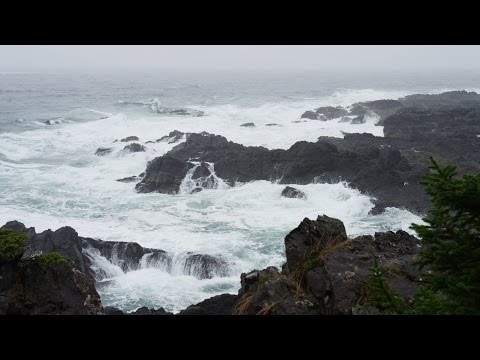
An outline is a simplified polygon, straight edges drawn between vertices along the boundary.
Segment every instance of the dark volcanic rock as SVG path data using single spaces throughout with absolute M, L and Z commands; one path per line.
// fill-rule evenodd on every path
M 100 298 L 95 288 L 93 280 L 70 264 L 61 264 L 41 265 L 36 261 L 32 260 L 24 263 L 18 268 L 19 276 L 19 281 L 12 290 L 8 293 L 7 298 L 9 305 L 6 314 L 10 314 L 37 315 L 37 314 L 48 315 L 60 314 L 63 315 L 95 315 L 104 313 L 101 304 Z
M 245 127 L 255 127 L 255 124 L 250 122 L 251 123 L 245 123 L 240 125 L 240 126 Z
M 324 266 L 329 276 L 335 298 L 334 313 L 339 314 L 352 314 L 362 294 L 362 283 L 370 273 L 375 260 L 388 271 L 385 276 L 389 286 L 402 297 L 406 299 L 410 298 L 417 289 L 419 282 L 419 274 L 415 267 L 412 263 L 418 250 L 419 240 L 403 231 L 399 230 L 395 233 L 391 232 L 383 233 L 376 233 L 375 237 L 369 236 L 361 236 L 354 239 L 348 244 L 326 258 Z
M 114 307 L 106 306 L 104 309 L 105 315 L 125 315 L 125 313 L 121 310 Z
M 137 192 L 158 192 L 170 194 L 174 194 L 179 191 L 179 187 L 186 175 L 188 170 L 188 166 L 186 162 L 177 159 L 167 155 L 156 158 L 149 163 L 145 172 L 145 176 L 141 182 L 136 185 Z
M 323 114 L 318 114 L 314 111 L 307 111 L 301 115 L 301 118 L 304 118 L 312 120 L 326 120 L 325 116 L 321 115 Z M 295 122 L 299 122 L 301 121 L 297 121 Z
M 55 231 L 47 230 L 39 234 L 32 233 L 29 237 L 26 244 L 26 250 L 23 256 L 25 258 L 45 253 L 55 252 L 72 261 L 76 268 L 83 272 L 83 273 L 90 274 L 89 261 L 82 252 L 83 245 L 83 241 L 72 227 L 68 227 L 62 227 Z
M 222 294 L 205 300 L 197 304 L 190 306 L 184 310 L 180 311 L 178 315 L 233 315 L 234 306 L 238 298 L 238 295 L 226 294 Z
M 131 153 L 139 152 L 143 152 L 145 151 L 145 147 L 144 146 L 137 143 L 133 143 L 124 147 L 123 151 L 127 151 Z
M 113 150 L 113 148 L 103 148 L 101 147 L 96 150 L 95 155 L 99 156 L 103 156 L 112 152 Z
M 305 118 L 315 120 L 330 120 L 335 118 L 339 118 L 348 114 L 348 111 L 341 107 L 332 107 L 328 106 L 326 107 L 322 107 L 318 108 L 313 111 L 308 111 L 302 114 L 301 118 Z
M 330 247 L 347 240 L 347 237 L 344 225 L 340 220 L 323 215 L 318 217 L 316 222 L 305 218 L 298 227 L 290 232 L 285 238 L 285 245 L 288 268 L 289 272 L 294 272 L 300 265 L 304 263 L 306 258 L 313 249 L 320 252 L 326 247 Z
M 228 276 L 230 273 L 230 269 L 228 263 L 224 260 L 220 258 L 209 255 L 201 254 L 192 254 L 187 257 L 185 261 L 184 266 L 183 273 L 187 275 L 192 275 L 199 279 L 209 279 L 215 277 L 215 276 L 222 277 Z
M 119 141 L 124 142 L 139 141 L 139 138 L 136 136 L 129 136 L 127 137 L 122 139 Z
M 13 230 L 19 232 L 28 232 L 28 230 L 23 223 L 22 223 L 15 220 L 13 221 L 9 221 L 4 225 L 0 228 L 5 228 Z
M 208 166 L 209 165 L 204 162 L 202 162 L 195 170 L 192 176 L 192 179 L 197 179 L 207 177 L 211 175 L 211 172 Z
M 64 315 L 73 314 L 80 315 L 103 314 L 103 309 L 92 278 L 80 270 L 68 259 L 57 262 L 44 262 L 43 257 L 33 256 L 28 256 L 24 253 L 13 259 L 0 259 L 0 315 L 15 315 L 60 314 Z M 20 223 L 10 222 L 7 226 L 19 228 L 24 233 L 25 227 L 19 227 Z M 33 227 L 27 234 L 27 245 L 32 239 Z
M 225 137 L 209 134 L 190 134 L 186 141 L 176 146 L 164 156 L 154 159 L 147 169 L 147 175 L 137 187 L 140 192 L 151 192 L 176 193 L 187 172 L 190 159 L 214 163 L 216 175 L 232 186 L 237 182 L 246 182 L 254 180 L 280 181 L 285 184 L 307 184 L 313 182 L 329 182 L 348 181 L 354 187 L 377 198 L 383 206 L 407 207 L 411 210 L 422 211 L 428 208 L 429 204 L 419 180 L 428 166 L 413 170 L 403 155 L 397 163 L 398 157 L 386 154 L 393 150 L 382 145 L 388 142 L 383 138 L 377 138 L 369 134 L 346 134 L 345 139 L 331 138 L 322 138 L 314 144 L 304 141 L 295 143 L 289 150 L 271 150 L 261 147 L 248 147 L 228 141 Z M 393 167 L 385 170 L 387 164 Z M 202 171 L 207 171 L 204 165 Z
M 364 117 L 366 115 L 371 115 L 376 114 L 379 118 L 378 125 L 382 125 L 385 118 L 393 114 L 405 106 L 399 101 L 395 100 L 374 100 L 376 101 L 365 102 L 353 104 L 350 112 L 351 115 L 357 115 L 357 116 L 352 123 L 360 123 L 365 122 Z
M 291 198 L 297 198 L 306 199 L 306 197 L 305 193 L 295 188 L 288 186 L 282 191 L 281 196 Z
M 41 254 L 55 252 L 63 256 L 74 264 L 75 267 L 83 272 L 91 279 L 102 280 L 106 275 L 104 270 L 93 265 L 94 259 L 91 252 L 96 251 L 99 256 L 102 256 L 112 263 L 119 266 L 124 272 L 139 269 L 142 258 L 145 256 L 145 266 L 161 268 L 167 271 L 171 270 L 171 256 L 163 250 L 144 248 L 138 244 L 133 242 L 123 242 L 105 241 L 80 237 L 75 230 L 69 227 L 64 227 L 55 231 L 47 230 L 37 235 L 34 228 L 26 229 L 22 223 L 14 221 L 6 223 L 3 227 L 27 233 L 27 241 L 25 245 L 26 249 L 22 258 L 27 258 Z
M 87 249 L 96 249 L 99 255 L 103 256 L 112 263 L 120 267 L 125 272 L 139 269 L 141 260 L 146 254 L 153 253 L 148 260 L 148 265 L 154 267 L 153 262 L 159 262 L 161 258 L 168 262 L 168 256 L 166 252 L 162 250 L 157 250 L 145 248 L 134 242 L 125 242 L 105 241 L 87 238 L 81 238 L 82 240 L 83 247 Z M 97 279 L 101 279 L 102 277 L 101 269 L 97 270 L 101 272 L 94 273 Z M 92 260 L 91 256 L 87 255 L 89 265 Z
M 166 135 L 161 138 L 156 140 L 156 142 L 162 142 L 173 143 L 177 142 L 182 139 L 182 137 L 186 134 L 177 130 L 175 130 Z
M 406 107 L 436 110 L 447 110 L 453 108 L 478 108 L 480 105 L 480 95 L 474 92 L 468 92 L 464 90 L 460 91 L 452 91 L 439 94 L 416 94 L 407 96 L 398 100 Z
M 227 313 L 233 310 L 233 314 L 262 315 L 297 315 L 368 314 L 372 309 L 365 302 L 365 283 L 376 260 L 386 271 L 385 277 L 389 286 L 407 302 L 417 289 L 419 275 L 412 264 L 418 249 L 419 240 L 401 230 L 396 232 L 378 233 L 373 236 L 362 236 L 348 240 L 345 233 L 345 228 L 340 220 L 323 216 L 314 221 L 306 219 L 285 238 L 287 253 L 287 264 L 281 272 L 275 267 L 269 267 L 263 270 L 255 270 L 241 275 L 241 286 L 237 298 L 231 297 L 222 298 L 217 296 L 180 312 L 190 314 L 217 314 L 225 307 Z M 210 311 L 204 311 L 200 305 L 213 302 L 216 306 Z
M 151 308 L 153 309 L 149 309 L 146 307 L 142 307 L 136 310 L 136 311 L 128 313 L 128 315 L 173 315 L 173 313 L 167 312 L 162 308 L 161 307 L 157 309 Z

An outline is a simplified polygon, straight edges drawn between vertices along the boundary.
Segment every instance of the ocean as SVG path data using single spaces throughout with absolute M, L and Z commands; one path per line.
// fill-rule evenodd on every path
M 260 180 L 234 187 L 225 186 L 192 194 L 182 191 L 176 195 L 152 193 L 140 194 L 135 191 L 135 183 L 122 183 L 114 180 L 142 173 L 149 161 L 166 153 L 177 144 L 147 143 L 145 152 L 127 153 L 120 151 L 126 144 L 114 140 L 137 135 L 142 143 L 158 139 L 174 130 L 185 132 L 208 132 L 224 136 L 229 140 L 249 146 L 287 149 L 297 141 L 316 141 L 319 136 L 343 137 L 343 133 L 370 133 L 383 137 L 383 128 L 373 118 L 363 124 L 353 124 L 336 121 L 300 121 L 301 113 L 322 106 L 348 105 L 361 101 L 396 98 L 415 93 L 438 93 L 451 90 L 479 91 L 480 74 L 454 73 L 419 74 L 391 72 L 385 73 L 259 72 L 139 72 L 119 73 L 24 73 L 0 72 L 0 225 L 16 219 L 39 232 L 71 225 L 81 236 L 113 241 L 136 242 L 146 247 L 163 249 L 175 255 L 171 272 L 149 266 L 124 274 L 117 265 L 98 259 L 98 265 L 106 269 L 110 277 L 96 285 L 103 303 L 129 312 L 143 306 L 162 308 L 175 312 L 217 294 L 237 292 L 240 286 L 240 273 L 269 266 L 281 266 L 285 260 L 283 238 L 306 217 L 313 219 L 323 214 L 343 220 L 349 236 L 401 229 L 408 231 L 411 223 L 421 221 L 421 216 L 402 209 L 390 208 L 382 215 L 368 215 L 373 205 L 368 196 L 350 188 L 347 183 L 294 185 L 308 195 L 306 200 L 284 198 L 279 195 L 285 186 Z M 182 262 L 187 252 L 191 252 L 220 256 L 231 264 L 231 276 L 200 280 L 182 273 Z M 113 147 L 116 151 L 101 157 L 93 155 L 98 147 Z M 192 115 L 180 115 L 169 111 L 183 109 Z M 256 127 L 239 126 L 251 121 Z

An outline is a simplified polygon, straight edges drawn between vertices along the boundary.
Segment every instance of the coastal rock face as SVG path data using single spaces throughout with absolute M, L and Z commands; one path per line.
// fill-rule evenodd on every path
M 308 111 L 302 114 L 301 118 L 305 118 L 315 120 L 324 120 L 324 121 L 342 117 L 348 114 L 348 111 L 341 107 L 334 107 L 329 106 L 323 107 L 318 108 L 313 111 Z
M 125 313 L 121 310 L 114 307 L 106 306 L 104 309 L 105 315 L 125 315 Z
M 385 137 L 376 137 L 370 134 L 345 134 L 344 138 L 320 137 L 316 143 L 299 141 L 286 150 L 271 150 L 261 147 L 249 147 L 234 143 L 221 136 L 205 133 L 188 135 L 186 142 L 179 144 L 164 156 L 153 161 L 161 164 L 163 160 L 171 162 L 177 161 L 175 168 L 169 168 L 166 177 L 164 168 L 150 166 L 149 180 L 145 179 L 136 186 L 139 192 L 151 192 L 176 193 L 187 171 L 188 161 L 192 160 L 214 163 L 216 175 L 230 185 L 256 180 L 278 181 L 283 184 L 334 183 L 347 180 L 349 185 L 375 198 L 372 214 L 382 213 L 386 207 L 405 208 L 414 212 L 425 213 L 431 205 L 420 181 L 430 165 L 429 157 L 434 157 L 440 164 L 455 163 L 460 173 L 475 172 L 480 169 L 480 142 L 477 135 L 480 135 L 480 95 L 461 91 L 434 95 L 412 95 L 396 100 L 379 100 L 354 104 L 348 110 L 337 107 L 325 107 L 314 110 L 316 118 L 320 115 L 326 118 L 341 117 L 353 123 L 365 122 L 365 116 L 375 116 L 384 127 Z
M 129 136 L 127 137 L 122 139 L 119 141 L 124 142 L 139 141 L 139 138 L 136 136 Z
M 46 253 L 55 252 L 72 261 L 76 268 L 85 273 L 89 273 L 89 262 L 84 255 L 82 251 L 83 241 L 78 235 L 72 227 L 63 227 L 55 231 L 47 230 L 37 235 L 33 229 L 29 234 L 26 246 L 26 250 L 23 256 L 25 258 Z
M 175 130 L 164 136 L 159 139 L 156 140 L 156 142 L 162 142 L 173 143 L 177 142 L 182 139 L 182 137 L 186 134 L 177 130 Z
M 416 94 L 407 96 L 398 100 L 407 107 L 429 109 L 446 110 L 454 108 L 478 108 L 480 105 L 480 94 L 473 92 L 468 92 L 464 90 L 460 91 L 452 91 L 439 94 Z
M 223 294 L 205 300 L 197 304 L 189 306 L 189 307 L 179 312 L 178 315 L 233 315 L 234 311 L 234 307 L 238 297 L 237 295 L 227 294 Z
M 240 315 L 338 315 L 368 314 L 372 307 L 366 304 L 367 280 L 376 261 L 386 272 L 384 276 L 389 287 L 394 291 L 407 303 L 415 292 L 420 281 L 418 272 L 412 264 L 419 247 L 419 239 L 401 230 L 394 232 L 377 233 L 373 236 L 360 236 L 353 239 L 347 238 L 343 223 L 339 220 L 323 215 L 314 220 L 304 219 L 297 228 L 293 230 L 286 236 L 285 241 L 287 262 L 281 271 L 273 266 L 262 270 L 254 270 L 241 275 L 241 286 L 237 297 L 230 296 L 223 298 L 218 296 L 192 306 L 182 312 L 203 314 L 202 306 L 211 302 L 215 304 L 213 311 L 224 311 Z
M 144 146 L 137 143 L 133 143 L 124 147 L 123 151 L 130 152 L 130 153 L 141 152 L 145 152 L 145 148 Z
M 183 273 L 187 275 L 191 275 L 196 277 L 200 279 L 209 279 L 215 276 L 224 277 L 229 275 L 230 271 L 229 264 L 225 261 L 219 257 L 214 257 L 210 255 L 200 254 L 193 254 L 188 256 L 184 264 L 184 269 Z
M 418 180 L 423 173 L 424 168 L 412 170 L 412 165 L 397 151 L 374 143 L 366 133 L 361 139 L 354 137 L 344 139 L 323 138 L 315 143 L 303 141 L 295 143 L 289 150 L 271 150 L 261 147 L 248 147 L 230 142 L 224 137 L 211 134 L 190 134 L 186 141 L 176 146 L 164 156 L 155 159 L 148 165 L 145 178 L 137 186 L 138 192 L 149 192 L 176 193 L 187 173 L 190 159 L 214 163 L 216 175 L 232 187 L 237 182 L 247 182 L 253 180 L 261 180 L 278 181 L 284 184 L 307 184 L 313 182 L 337 182 L 343 180 L 349 181 L 351 186 L 376 197 L 380 209 L 389 206 L 406 207 L 413 210 L 422 211 L 428 207 L 428 201 Z M 205 167 L 197 171 L 208 171 Z M 405 187 L 405 183 L 414 184 Z
M 92 278 L 78 269 L 74 263 L 58 255 L 54 258 L 47 258 L 37 255 L 28 255 L 26 249 L 22 246 L 23 254 L 19 251 L 19 256 L 8 259 L 0 258 L 0 268 L 1 272 L 0 283 L 0 315 L 34 315 L 38 314 L 65 315 L 95 315 L 104 313 L 99 296 Z M 16 224 L 9 222 L 10 227 L 1 227 L 7 229 L 16 226 L 15 232 L 23 233 L 28 244 L 31 239 L 31 229 L 27 231 Z
M 173 313 L 167 312 L 162 308 L 161 307 L 158 309 L 153 309 L 155 308 L 150 309 L 146 307 L 142 307 L 136 310 L 136 311 L 128 313 L 128 315 L 173 315 Z
M 136 190 L 139 192 L 158 192 L 170 194 L 178 193 L 179 187 L 186 175 L 188 170 L 188 166 L 186 162 L 182 161 L 170 156 L 164 155 L 164 156 L 156 158 L 149 163 L 145 172 L 145 175 L 141 182 L 136 185 Z
M 313 221 L 305 218 L 298 227 L 290 232 L 285 238 L 285 245 L 287 262 L 289 271 L 295 271 L 296 268 L 305 262 L 305 257 L 313 250 L 320 252 L 327 247 L 331 247 L 339 243 L 346 241 L 347 237 L 344 225 L 340 220 L 324 216 L 318 216 L 317 220 Z
M 306 197 L 305 193 L 295 188 L 288 186 L 282 191 L 281 196 L 289 198 L 295 198 L 306 199 Z
M 55 231 L 49 230 L 37 234 L 34 228 L 27 229 L 21 222 L 11 221 L 1 227 L 25 233 L 27 237 L 23 258 L 28 258 L 33 256 L 55 252 L 63 256 L 92 281 L 98 281 L 113 275 L 106 269 L 98 266 L 97 262 L 100 256 L 106 262 L 118 267 L 118 271 L 127 272 L 137 270 L 143 267 L 150 268 L 158 268 L 168 272 L 172 271 L 173 256 L 165 251 L 160 249 L 145 248 L 134 242 L 126 242 L 106 241 L 78 236 L 77 232 L 72 227 L 63 227 Z M 206 254 L 194 254 L 188 253 L 184 258 L 182 266 L 183 274 L 194 276 L 201 279 L 230 276 L 230 264 L 220 257 Z

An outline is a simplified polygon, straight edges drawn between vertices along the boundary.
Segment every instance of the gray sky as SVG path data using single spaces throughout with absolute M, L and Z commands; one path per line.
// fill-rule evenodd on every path
M 25 71 L 87 69 L 97 70 L 118 69 L 146 70 L 157 69 L 202 69 L 209 70 L 222 69 L 231 70 L 254 69 L 264 70 L 268 69 L 277 70 L 291 69 L 296 70 L 347 70 L 407 70 L 480 69 L 480 46 L 366 46 L 362 45 L 348 46 L 310 46 L 216 45 L 175 46 L 169 45 L 147 46 L 40 46 L 14 46 L 0 45 L 0 71 Z

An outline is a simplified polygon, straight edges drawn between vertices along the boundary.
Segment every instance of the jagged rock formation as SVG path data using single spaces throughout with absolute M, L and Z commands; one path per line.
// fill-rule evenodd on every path
M 146 149 L 144 146 L 137 143 L 133 143 L 124 147 L 123 151 L 130 152 L 130 153 L 141 152 L 145 152 L 145 148 Z
M 97 265 L 99 258 L 103 258 L 107 262 L 118 267 L 119 271 L 127 272 L 139 269 L 143 267 L 151 267 L 160 268 L 171 273 L 173 266 L 173 255 L 159 249 L 145 248 L 134 242 L 126 242 L 104 241 L 96 239 L 82 237 L 71 227 L 63 227 L 55 231 L 49 230 L 37 234 L 34 228 L 27 229 L 22 223 L 13 220 L 1 227 L 27 233 L 27 239 L 23 259 L 36 255 L 55 252 L 61 255 L 73 263 L 75 267 L 88 276 L 92 281 L 101 280 L 114 274 L 108 273 L 109 270 Z M 180 266 L 183 274 L 194 276 L 200 279 L 229 276 L 230 272 L 230 264 L 221 257 L 205 254 L 187 253 L 182 258 Z
M 282 191 L 281 196 L 289 198 L 295 198 L 306 199 L 306 197 L 305 193 L 295 188 L 288 186 Z
M 77 264 L 56 254 L 44 255 L 32 254 L 31 247 L 27 250 L 23 245 L 18 244 L 18 253 L 11 257 L 0 257 L 0 315 L 90 315 L 105 314 L 92 278 L 80 270 Z M 27 230 L 21 223 L 11 222 L 9 227 L 1 227 L 4 231 L 8 229 L 14 230 L 7 235 L 18 234 L 24 237 L 24 241 L 28 242 L 27 237 L 31 235 L 31 230 Z M 8 241 L 6 233 L 0 236 L 0 242 Z M 75 250 L 76 244 L 72 244 L 72 249 Z
M 361 236 L 348 240 L 342 221 L 323 215 L 314 220 L 304 219 L 297 228 L 291 231 L 285 239 L 287 261 L 282 270 L 272 267 L 261 270 L 255 270 L 241 275 L 241 288 L 236 296 L 227 294 L 211 298 L 183 310 L 180 314 L 305 315 L 346 315 L 371 313 L 373 307 L 365 302 L 368 295 L 367 280 L 376 261 L 388 271 L 385 276 L 388 284 L 407 303 L 415 291 L 420 280 L 418 273 L 412 264 L 418 250 L 419 240 L 403 231 L 378 233 L 373 236 Z M 382 309 L 374 309 L 380 313 Z
M 431 206 L 420 182 L 430 164 L 429 157 L 433 156 L 440 164 L 455 163 L 460 172 L 472 172 L 480 170 L 480 95 L 460 91 L 434 95 L 412 95 L 396 100 L 380 100 L 353 104 L 348 110 L 337 107 L 324 107 L 314 110 L 315 118 L 321 117 L 326 121 L 333 118 L 345 118 L 352 122 L 363 122 L 365 116 L 376 116 L 384 127 L 385 137 L 376 137 L 370 134 L 345 134 L 345 139 L 322 137 L 315 143 L 299 141 L 286 150 L 271 150 L 261 147 L 248 147 L 230 142 L 224 137 L 207 133 L 187 135 L 186 141 L 174 147 L 171 151 L 149 163 L 146 170 L 146 176 L 135 186 L 138 192 L 159 192 L 171 194 L 177 193 L 190 165 L 191 160 L 214 163 L 216 175 L 230 185 L 255 180 L 278 181 L 283 184 L 300 184 L 347 181 L 349 185 L 375 198 L 373 214 L 381 213 L 387 207 L 397 207 L 424 214 Z

